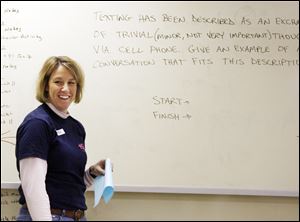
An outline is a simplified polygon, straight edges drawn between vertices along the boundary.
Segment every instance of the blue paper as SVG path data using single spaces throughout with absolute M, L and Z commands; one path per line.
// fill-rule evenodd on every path
M 114 187 L 112 177 L 112 167 L 111 163 L 109 159 L 106 159 L 105 166 L 105 175 L 96 177 L 94 183 L 94 207 L 96 207 L 99 203 L 102 196 L 103 196 L 103 199 L 106 204 L 109 202 L 113 195 L 114 191 Z

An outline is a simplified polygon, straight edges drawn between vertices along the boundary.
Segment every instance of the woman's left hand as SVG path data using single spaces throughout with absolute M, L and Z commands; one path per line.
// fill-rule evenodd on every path
M 94 175 L 95 176 L 105 175 L 105 159 L 103 159 L 101 160 L 95 164 L 91 166 L 90 167 L 90 174 Z

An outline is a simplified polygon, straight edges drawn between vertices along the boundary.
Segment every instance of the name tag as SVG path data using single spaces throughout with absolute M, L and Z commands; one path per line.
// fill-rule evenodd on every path
M 62 129 L 58 129 L 60 130 L 56 130 L 58 136 L 60 136 L 65 134 L 65 131 Z

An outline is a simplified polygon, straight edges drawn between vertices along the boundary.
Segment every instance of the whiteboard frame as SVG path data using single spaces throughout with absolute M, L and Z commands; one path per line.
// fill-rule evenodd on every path
M 248 189 L 234 189 L 208 188 L 186 187 L 178 187 L 156 186 L 127 186 L 115 185 L 115 192 L 124 192 L 147 193 L 158 193 L 181 194 L 196 194 L 219 195 L 228 195 L 263 196 L 299 197 L 299 190 L 295 191 L 283 190 L 270 190 Z M 1 183 L 1 189 L 16 189 L 19 187 L 20 183 Z M 86 190 L 88 191 L 92 191 L 94 190 L 93 186 L 92 186 Z

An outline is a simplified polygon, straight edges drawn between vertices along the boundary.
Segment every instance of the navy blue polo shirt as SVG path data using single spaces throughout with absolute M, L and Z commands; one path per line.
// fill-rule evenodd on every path
M 84 195 L 86 188 L 84 181 L 85 166 L 87 161 L 87 156 L 85 150 L 85 132 L 84 128 L 80 122 L 70 116 L 65 119 L 59 116 L 49 108 L 47 104 L 42 104 L 26 116 L 24 120 L 17 130 L 17 139 L 16 148 L 17 168 L 19 172 L 19 160 L 29 157 L 37 157 L 47 161 L 48 167 L 46 177 L 46 189 L 49 197 L 51 208 L 68 209 L 79 209 L 86 210 L 87 208 Z M 19 187 L 20 197 L 19 203 L 23 205 L 26 201 L 21 186 Z

